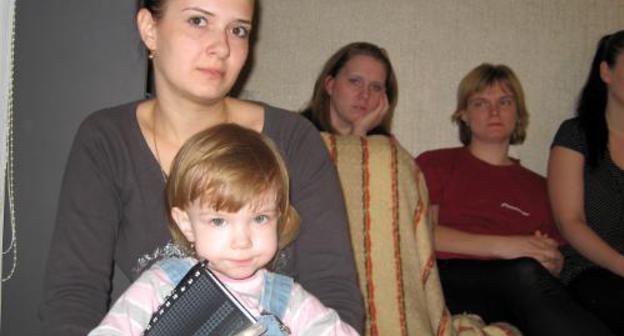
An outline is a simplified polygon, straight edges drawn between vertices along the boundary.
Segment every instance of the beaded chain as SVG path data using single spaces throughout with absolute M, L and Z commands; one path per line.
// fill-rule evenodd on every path
M 10 270 L 6 276 L 3 273 L 2 282 L 10 280 L 15 273 L 17 265 L 17 234 L 16 227 L 15 204 L 14 177 L 14 93 L 13 89 L 14 75 L 15 24 L 16 2 L 13 2 L 12 9 L 10 5 L 9 19 L 10 23 L 9 52 L 9 66 L 8 68 L 9 74 L 7 112 L 7 118 L 5 126 L 7 131 L 6 154 L 7 152 L 6 175 L 5 179 L 8 201 L 9 213 L 9 217 L 11 228 L 11 240 L 7 248 L 2 252 L 3 256 L 12 253 L 12 264 Z

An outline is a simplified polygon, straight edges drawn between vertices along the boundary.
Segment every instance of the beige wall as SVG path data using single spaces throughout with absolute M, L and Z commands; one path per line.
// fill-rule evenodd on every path
M 324 62 L 335 50 L 347 43 L 358 40 L 370 41 L 387 49 L 399 78 L 399 102 L 392 130 L 406 149 L 415 155 L 425 150 L 458 145 L 456 128 L 450 121 L 457 83 L 471 69 L 482 62 L 505 63 L 514 69 L 524 86 L 531 119 L 526 143 L 511 150 L 526 166 L 544 175 L 550 142 L 560 122 L 573 114 L 574 101 L 586 77 L 597 40 L 604 34 L 624 27 L 624 0 L 324 0 L 260 0 L 262 8 L 258 42 L 255 49 L 255 65 L 242 95 L 294 110 L 302 108 L 310 97 L 314 81 Z

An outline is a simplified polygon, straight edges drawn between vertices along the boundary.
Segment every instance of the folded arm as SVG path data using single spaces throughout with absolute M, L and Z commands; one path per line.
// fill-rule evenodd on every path
M 561 269 L 563 261 L 563 257 L 559 251 L 557 242 L 547 236 L 539 231 L 537 231 L 532 235 L 515 235 L 511 236 L 480 234 L 472 233 L 452 228 L 442 225 L 437 225 L 437 205 L 432 205 L 432 217 L 436 223 L 434 232 L 435 242 L 435 249 L 439 251 L 462 254 L 486 258 L 507 259 L 513 259 L 523 257 L 530 257 L 535 259 L 539 262 L 554 275 L 558 275 Z

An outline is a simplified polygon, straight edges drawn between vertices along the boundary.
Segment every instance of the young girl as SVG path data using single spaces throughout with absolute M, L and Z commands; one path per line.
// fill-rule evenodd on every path
M 162 251 L 178 251 L 173 253 L 162 253 L 164 257 L 141 275 L 118 300 L 100 324 L 90 335 L 141 335 L 148 324 L 152 314 L 164 302 L 166 297 L 177 284 L 172 278 L 179 279 L 180 274 L 171 274 L 172 265 L 183 274 L 200 260 L 208 260 L 208 266 L 255 317 L 268 308 L 260 303 L 266 277 L 283 277 L 292 284 L 287 293 L 288 300 L 283 314 L 269 311 L 285 324 L 292 335 L 358 335 L 350 326 L 342 322 L 335 311 L 322 305 L 319 300 L 288 278 L 267 271 L 264 267 L 270 263 L 278 250 L 290 244 L 297 234 L 299 218 L 295 210 L 290 206 L 288 177 L 284 163 L 273 145 L 267 137 L 234 124 L 223 124 L 205 130 L 190 138 L 175 157 L 167 187 L 168 206 L 172 220 L 169 225 L 176 248 L 168 247 Z M 286 334 L 282 331 L 274 335 Z
M 425 177 L 437 224 L 434 232 L 438 268 L 446 303 L 451 313 L 456 314 L 465 312 L 478 314 L 488 322 L 507 321 L 517 326 L 525 335 L 609 335 L 605 326 L 577 305 L 557 278 L 564 260 L 558 249 L 560 241 L 550 210 L 545 179 L 524 167 L 509 155 L 510 146 L 522 143 L 525 139 L 529 116 L 521 83 L 513 71 L 505 65 L 482 64 L 472 70 L 463 78 L 458 87 L 457 106 L 452 118 L 459 128 L 459 137 L 463 147 L 434 150 L 421 154 L 416 160 Z

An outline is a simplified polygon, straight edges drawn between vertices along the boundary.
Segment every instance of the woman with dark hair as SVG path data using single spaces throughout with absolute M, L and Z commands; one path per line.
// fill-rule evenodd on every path
M 389 135 L 392 118 L 397 102 L 398 86 L 395 74 L 388 56 L 385 50 L 373 44 L 365 42 L 355 42 L 340 48 L 325 64 L 315 83 L 312 98 L 302 114 L 311 121 L 321 131 L 337 134 L 351 134 L 362 136 L 377 134 Z
M 601 319 L 618 335 L 624 335 L 624 323 L 621 312 L 621 304 L 624 299 L 624 29 L 613 34 L 605 36 L 599 42 L 588 79 L 580 95 L 577 107 L 577 116 L 562 123 L 554 139 L 551 150 L 548 171 L 548 186 L 555 219 L 561 232 L 570 244 L 562 249 L 565 259 L 562 278 L 578 301 L 587 309 L 593 312 Z
M 425 175 L 435 222 L 434 234 L 440 278 L 448 308 L 454 314 L 466 312 L 481 315 L 487 322 L 508 321 L 515 325 L 526 335 L 609 335 L 608 330 L 597 320 L 574 303 L 557 277 L 561 269 L 563 259 L 558 249 L 559 239 L 549 206 L 545 178 L 519 165 L 519 161 L 509 156 L 510 145 L 523 143 L 529 119 L 522 87 L 513 71 L 505 65 L 482 64 L 467 74 L 458 86 L 457 107 L 451 118 L 459 127 L 459 136 L 464 147 L 434 150 L 422 154 L 415 160 Z
M 44 301 L 41 312 L 46 333 L 52 335 L 84 335 L 100 321 L 108 309 L 114 267 L 118 266 L 132 281 L 139 275 L 133 271 L 139 258 L 166 244 L 171 238 L 166 228 L 168 222 L 164 191 L 172 160 L 184 142 L 198 132 L 217 124 L 232 123 L 263 133 L 274 142 L 283 156 L 291 179 L 290 202 L 301 216 L 301 234 L 291 245 L 278 252 L 271 266 L 272 270 L 293 277 L 325 305 L 335 309 L 346 322 L 362 331 L 364 317 L 362 297 L 358 288 L 354 261 L 349 242 L 345 207 L 336 173 L 318 132 L 300 116 L 274 107 L 240 100 L 228 96 L 247 59 L 256 4 L 254 0 L 142 0 L 137 15 L 138 30 L 152 62 L 156 94 L 153 98 L 106 109 L 90 115 L 80 126 L 68 159 L 60 194 L 58 212 L 46 272 Z

